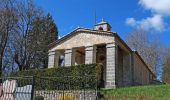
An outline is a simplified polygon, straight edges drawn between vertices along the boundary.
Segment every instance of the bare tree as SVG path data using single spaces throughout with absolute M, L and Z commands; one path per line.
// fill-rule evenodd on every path
M 141 56 L 148 65 L 152 68 L 156 75 L 160 74 L 161 72 L 162 63 L 163 59 L 163 49 L 159 38 L 153 34 L 149 34 L 151 33 L 145 31 L 141 29 L 136 29 L 132 31 L 133 32 L 128 33 L 126 37 L 128 45 L 134 50 L 138 51 Z
M 47 66 L 48 56 L 48 45 L 55 40 L 56 40 L 58 35 L 57 34 L 58 31 L 56 26 L 52 19 L 52 17 L 48 14 L 46 17 L 43 12 L 40 8 L 39 8 L 35 6 L 32 0 L 27 0 L 25 1 L 24 1 L 17 3 L 19 20 L 18 22 L 16 31 L 13 39 L 14 43 L 13 42 L 14 54 L 15 52 L 14 57 L 15 62 L 20 70 L 26 70 L 30 68 L 37 68 L 41 67 L 45 68 Z
M 3 65 L 3 59 L 5 51 L 7 47 L 7 45 L 9 41 L 9 37 L 12 32 L 17 21 L 16 12 L 14 0 L 0 0 L 1 4 L 0 2 L 0 72 L 2 72 L 4 66 Z
M 42 13 L 43 12 L 39 9 L 34 6 L 36 5 L 34 5 L 32 0 L 24 0 L 17 3 L 17 5 L 18 9 L 17 7 L 17 11 L 19 18 L 19 20 L 17 26 L 16 32 L 15 32 L 13 45 L 15 52 L 14 50 L 15 54 L 15 63 L 18 65 L 19 69 L 19 70 L 23 70 L 28 69 L 29 65 L 30 67 L 30 62 L 33 60 L 35 60 L 33 56 L 34 53 L 29 48 L 31 44 L 32 46 L 31 41 L 33 41 L 34 40 L 29 40 L 28 37 L 30 33 L 30 31 L 32 28 L 32 24 L 37 17 L 41 17 Z
M 0 72 L 6 70 L 8 71 L 17 68 L 20 70 L 23 70 L 28 69 L 33 67 L 36 68 L 41 66 L 43 67 L 47 66 L 48 50 L 48 44 L 57 39 L 57 32 L 58 32 L 57 28 L 50 15 L 46 16 L 45 17 L 43 11 L 39 8 L 35 6 L 32 0 L 0 0 L 0 52 Z

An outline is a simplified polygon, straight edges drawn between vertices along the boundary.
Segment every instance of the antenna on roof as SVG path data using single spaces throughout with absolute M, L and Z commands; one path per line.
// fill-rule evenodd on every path
M 96 16 L 97 18 L 96 12 L 96 8 L 95 11 L 95 15 L 94 22 L 96 26 Z
M 102 18 L 102 22 L 104 22 L 104 18 Z

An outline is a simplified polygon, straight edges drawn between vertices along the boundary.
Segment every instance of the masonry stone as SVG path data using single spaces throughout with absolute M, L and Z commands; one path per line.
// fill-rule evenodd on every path
M 60 45 L 57 45 L 49 51 L 54 51 L 60 49 L 65 49 L 63 50 L 67 49 L 79 47 L 81 47 L 86 46 L 84 47 L 92 46 L 96 44 L 109 43 L 114 42 L 114 37 L 106 34 L 99 34 L 85 33 L 81 32 L 77 34 L 73 37 L 69 39 L 64 42 L 59 44 Z

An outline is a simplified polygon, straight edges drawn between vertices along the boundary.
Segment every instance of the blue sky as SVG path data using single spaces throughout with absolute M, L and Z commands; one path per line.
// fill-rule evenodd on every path
M 170 24 L 170 0 L 118 0 L 35 0 L 36 4 L 44 9 L 47 14 L 48 12 L 52 15 L 54 20 L 58 27 L 59 31 L 59 35 L 62 36 L 70 32 L 74 29 L 78 27 L 78 26 L 88 28 L 93 28 L 95 23 L 95 13 L 96 11 L 96 16 L 97 22 L 101 22 L 102 18 L 110 23 L 112 27 L 112 31 L 117 32 L 124 40 L 125 38 L 125 34 L 131 31 L 134 27 L 139 26 L 137 27 L 142 27 L 147 30 L 152 30 L 152 34 L 155 34 L 159 36 L 164 44 L 166 45 L 170 45 L 170 30 L 169 26 Z

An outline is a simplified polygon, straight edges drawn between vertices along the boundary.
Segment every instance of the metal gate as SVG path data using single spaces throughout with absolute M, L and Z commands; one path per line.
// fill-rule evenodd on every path
M 33 90 L 34 90 L 33 88 L 34 84 L 33 86 L 34 81 L 33 83 L 34 80 L 33 79 L 35 78 L 31 77 L 10 77 L 6 78 L 1 78 L 0 81 L 1 79 L 0 86 L 0 100 L 33 100 Z

